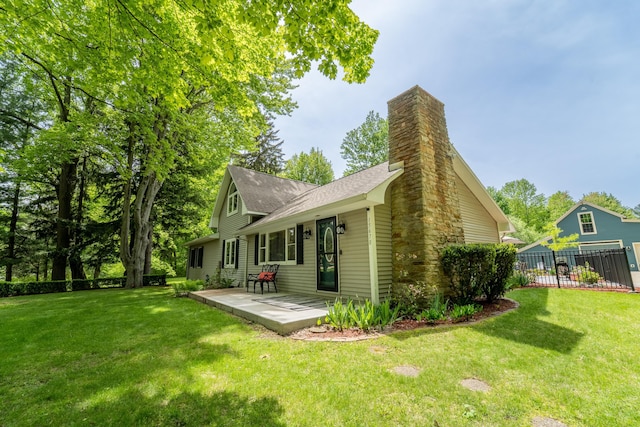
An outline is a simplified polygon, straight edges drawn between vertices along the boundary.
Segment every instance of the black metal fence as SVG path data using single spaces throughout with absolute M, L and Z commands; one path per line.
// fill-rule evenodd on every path
M 580 250 L 528 252 L 518 254 L 517 271 L 527 277 L 532 286 L 556 286 L 560 288 L 601 288 L 634 290 L 627 255 L 625 249 L 592 250 L 590 251 Z

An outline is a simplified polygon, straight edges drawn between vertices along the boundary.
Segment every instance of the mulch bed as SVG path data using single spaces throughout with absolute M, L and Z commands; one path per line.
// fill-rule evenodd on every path
M 378 337 L 384 334 L 400 331 L 414 330 L 421 328 L 430 328 L 445 325 L 462 325 L 475 323 L 484 319 L 504 313 L 514 309 L 518 307 L 518 303 L 510 299 L 505 298 L 489 303 L 482 301 L 476 302 L 484 308 L 467 320 L 459 321 L 454 322 L 450 319 L 427 323 L 426 321 L 418 321 L 411 319 L 396 321 L 391 327 L 385 328 L 384 332 L 375 331 L 371 331 L 367 333 L 359 329 L 350 329 L 341 331 L 333 330 L 327 325 L 303 329 L 293 333 L 289 336 L 294 339 L 318 341 L 355 341 L 374 338 Z

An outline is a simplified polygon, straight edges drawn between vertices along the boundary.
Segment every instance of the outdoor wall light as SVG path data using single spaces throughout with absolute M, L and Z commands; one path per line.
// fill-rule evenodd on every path
M 309 240 L 307 239 L 311 239 L 312 235 L 311 229 L 309 228 L 308 228 L 304 230 L 303 235 L 304 239 Z
M 336 230 L 336 234 L 343 235 L 341 234 L 345 234 L 346 229 L 346 226 L 343 222 L 342 224 L 337 225 Z

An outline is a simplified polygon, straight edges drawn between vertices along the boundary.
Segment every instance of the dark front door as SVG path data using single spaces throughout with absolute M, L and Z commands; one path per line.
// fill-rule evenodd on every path
M 336 227 L 336 218 L 334 217 L 317 221 L 317 228 L 316 232 L 317 240 L 317 289 L 325 291 L 338 291 L 338 269 L 337 265 L 338 261 Z

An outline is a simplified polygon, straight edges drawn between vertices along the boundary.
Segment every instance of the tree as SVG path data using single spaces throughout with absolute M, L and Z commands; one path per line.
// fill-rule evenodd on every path
M 627 207 L 623 206 L 621 202 L 614 196 L 605 192 L 593 192 L 583 195 L 582 200 L 588 202 L 595 204 L 599 206 L 618 213 L 628 218 L 634 218 L 634 214 L 633 210 Z
M 509 208 L 509 204 L 504 196 L 501 191 L 492 186 L 485 188 L 489 194 L 496 203 L 504 213 L 508 215 L 510 213 Z
M 529 227 L 533 227 L 536 231 L 542 231 L 549 220 L 549 213 L 546 207 L 546 200 L 544 194 L 537 194 L 536 186 L 525 179 L 521 179 L 515 181 L 507 182 L 500 191 L 506 200 L 509 207 L 510 214 L 519 218 Z
M 273 119 L 267 119 L 267 129 L 255 138 L 255 148 L 238 153 L 234 153 L 232 157 L 232 163 L 238 166 L 269 174 L 276 175 L 280 174 L 283 170 L 284 162 L 284 154 L 281 147 L 284 142 L 277 135 L 279 131 L 274 129 Z
M 548 198 L 547 205 L 551 221 L 555 221 L 567 212 L 575 203 L 573 199 L 567 191 L 557 191 Z
M 288 94 L 292 77 L 302 77 L 314 62 L 325 76 L 336 78 L 340 66 L 346 82 L 364 82 L 373 63 L 371 55 L 378 33 L 367 26 L 349 9 L 347 0 L 338 0 L 328 7 L 325 2 L 308 0 L 246 2 L 231 0 L 223 2 L 179 2 L 159 0 L 151 4 L 142 0 L 123 1 L 98 0 L 87 4 L 81 0 L 63 0 L 53 3 L 46 0 L 9 1 L 0 14 L 0 49 L 12 52 L 29 66 L 35 78 L 48 83 L 49 97 L 57 106 L 57 115 L 41 140 L 55 157 L 50 165 L 58 170 L 56 184 L 58 202 L 57 247 L 52 274 L 54 279 L 64 278 L 73 240 L 74 204 L 78 180 L 78 165 L 84 155 L 99 143 L 93 137 L 111 126 L 110 132 L 119 136 L 99 147 L 115 159 L 114 168 L 123 184 L 120 257 L 127 270 L 127 287 L 141 286 L 144 261 L 153 228 L 150 223 L 156 196 L 173 168 L 181 146 L 191 138 L 190 133 L 214 123 L 222 135 L 230 135 L 223 129 L 243 127 L 253 138 L 267 113 L 289 113 L 294 106 Z M 228 158 L 229 152 L 249 143 L 231 135 L 230 141 L 219 137 L 210 148 Z M 120 123 L 102 121 L 115 116 L 120 119 Z
M 578 240 L 580 235 L 576 233 L 570 235 L 561 237 L 563 230 L 558 227 L 553 225 L 549 225 L 549 226 L 545 228 L 547 235 L 551 238 L 551 242 L 545 241 L 541 243 L 543 246 L 547 247 L 553 251 L 559 251 L 570 248 L 577 247 L 579 244 Z
M 370 111 L 367 116 L 364 123 L 358 127 L 348 132 L 341 145 L 341 157 L 346 160 L 347 166 L 344 172 L 344 176 L 346 176 L 382 163 L 388 160 L 388 121 L 377 113 Z
M 323 155 L 322 151 L 316 148 L 312 148 L 309 154 L 303 153 L 293 155 L 286 165 L 284 175 L 287 178 L 301 181 L 319 185 L 324 185 L 334 181 L 334 173 L 330 161 Z

